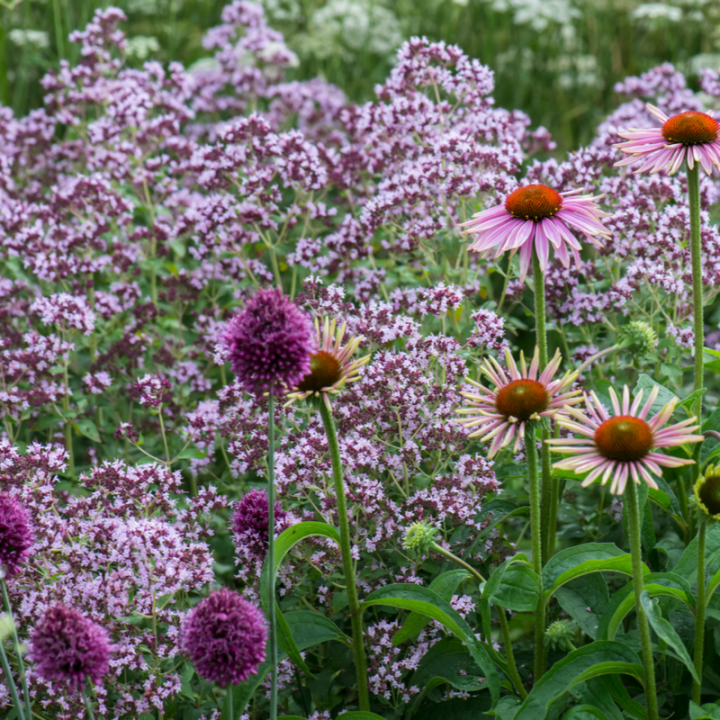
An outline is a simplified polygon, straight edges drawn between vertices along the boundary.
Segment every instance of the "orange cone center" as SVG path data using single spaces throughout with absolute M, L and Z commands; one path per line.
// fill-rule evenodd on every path
M 342 370 L 340 364 L 335 356 L 331 353 L 323 351 L 311 355 L 310 366 L 310 371 L 298 385 L 298 389 L 303 392 L 320 392 L 325 388 L 331 387 L 341 379 L 342 375 Z
M 601 455 L 608 459 L 620 461 L 637 461 L 646 456 L 652 447 L 653 443 L 652 431 L 645 421 L 632 416 L 618 416 L 607 420 L 600 425 L 595 432 L 594 441 Z
M 664 138 L 668 143 L 682 143 L 688 145 L 694 145 L 710 143 L 718 139 L 720 132 L 720 125 L 715 119 L 704 113 L 693 111 L 687 111 L 669 118 L 664 124 L 661 131 Z
M 562 196 L 550 187 L 540 184 L 533 184 L 514 190 L 505 201 L 505 209 L 516 218 L 535 221 L 554 216 L 562 207 Z
M 495 404 L 497 412 L 507 417 L 514 417 L 521 421 L 525 421 L 529 419 L 535 414 L 546 410 L 549 404 L 549 398 L 545 386 L 538 381 L 525 379 L 520 379 L 511 382 L 498 391 Z

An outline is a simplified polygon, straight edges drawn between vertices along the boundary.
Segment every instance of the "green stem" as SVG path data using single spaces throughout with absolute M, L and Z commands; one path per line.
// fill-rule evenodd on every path
M 700 390 L 703 386 L 704 326 L 702 263 L 702 253 L 700 219 L 699 166 L 696 161 L 692 169 L 686 168 L 690 217 L 690 242 L 692 273 L 692 290 L 694 333 L 694 381 L 693 390 Z M 700 443 L 694 447 L 693 456 L 695 463 L 693 470 L 693 479 L 697 479 L 699 471 L 699 465 Z M 702 408 L 702 398 L 700 397 L 693 403 L 693 413 L 701 422 Z
M 510 637 L 509 628 L 504 608 L 497 607 L 500 619 L 503 636 L 504 647 L 507 660 L 510 677 L 516 689 L 522 700 L 527 699 L 527 692 L 524 687 L 516 665 Z
M 465 569 L 479 581 L 477 582 L 486 582 L 485 578 L 474 568 L 463 560 L 448 550 L 433 541 L 430 548 L 434 551 L 444 556 Z
M 636 613 L 641 640 L 643 661 L 645 672 L 645 691 L 648 709 L 648 720 L 658 720 L 658 708 L 653 654 L 649 627 L 647 617 L 641 603 L 641 597 L 643 590 L 643 584 L 640 511 L 636 484 L 630 479 L 627 484 L 623 500 L 627 501 L 629 540 L 630 540 Z
M 162 403 L 159 407 L 159 413 L 158 411 L 159 420 L 166 458 L 166 462 L 169 469 L 171 465 L 169 449 L 166 435 L 164 425 L 162 414 Z
M 545 441 L 549 439 L 548 431 L 543 428 L 541 432 L 542 500 L 542 522 L 539 528 L 541 533 L 542 562 L 543 566 L 552 555 L 551 548 L 554 544 L 555 537 L 551 527 L 551 518 L 557 516 L 557 492 L 553 485 L 549 449 Z M 544 274 L 541 269 L 537 252 L 533 249 L 532 259 L 536 330 L 536 343 L 539 350 L 539 370 L 541 371 L 546 367 L 548 360 L 545 290 Z
M 330 411 L 322 400 L 318 403 L 328 441 L 332 464 L 333 479 L 336 497 L 342 559 L 345 582 L 347 589 L 352 628 L 352 641 L 358 684 L 358 695 L 360 710 L 369 711 L 370 707 L 367 674 L 367 665 L 363 637 L 362 617 L 359 605 L 351 548 L 349 526 L 339 447 L 335 425 Z
M 25 671 L 17 630 L 14 621 L 12 625 L 13 640 L 19 668 L 23 691 L 28 717 L 32 719 L 32 705 L 30 700 L 29 693 Z M 12 619 L 13 618 L 8 591 L 4 579 L 0 580 L 5 610 Z
M 0 659 L 8 688 L 10 692 L 12 700 L 17 712 L 19 720 L 25 720 L 22 704 L 19 698 L 16 686 L 10 668 L 6 653 L 4 647 L 4 643 L 0 640 Z
M 275 433 L 274 422 L 274 397 L 271 392 L 268 401 L 268 500 L 269 504 L 268 527 L 268 544 L 267 563 L 270 570 L 268 574 L 268 615 L 270 638 L 271 691 L 271 699 L 270 716 L 271 720 L 276 720 L 278 699 L 277 694 L 278 666 L 275 588 L 274 555 L 275 527 L 275 502 L 274 469 Z
M 527 458 L 530 501 L 532 557 L 533 568 L 538 577 L 539 589 L 539 596 L 535 619 L 535 641 L 534 682 L 537 683 L 544 673 L 545 657 L 544 637 L 545 629 L 545 602 L 542 581 L 542 559 L 540 494 L 536 440 L 536 429 L 534 424 L 527 422 L 525 432 L 525 450 Z
M 95 720 L 91 701 L 88 695 L 86 690 L 83 690 L 82 694 L 84 701 L 85 706 L 88 720 Z
M 697 675 L 702 681 L 706 604 L 706 574 L 705 557 L 706 521 L 702 518 L 698 531 L 698 568 L 697 591 L 697 609 L 695 635 L 694 664 Z M 693 682 L 692 701 L 700 705 L 701 697 L 701 682 Z
M 233 685 L 229 683 L 227 686 L 227 704 L 229 720 L 234 720 L 233 695 Z

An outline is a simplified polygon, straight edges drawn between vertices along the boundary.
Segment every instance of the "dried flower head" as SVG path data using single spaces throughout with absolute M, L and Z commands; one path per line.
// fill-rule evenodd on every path
M 653 105 L 647 104 L 648 109 L 663 125 L 659 128 L 629 128 L 618 134 L 627 141 L 614 146 L 630 156 L 615 163 L 616 166 L 642 164 L 634 173 L 665 171 L 671 175 L 677 172 L 685 161 L 691 170 L 697 161 L 707 175 L 711 175 L 714 167 L 720 168 L 720 125 L 711 114 L 695 111 L 686 111 L 670 117 Z
M 20 567 L 28 557 L 34 541 L 31 529 L 30 517 L 26 508 L 13 496 L 5 493 L 0 493 L 0 578 L 13 578 L 19 571 Z
M 693 491 L 696 506 L 702 515 L 712 520 L 720 521 L 720 467 L 711 465 L 706 468 L 704 473 L 699 477 L 694 486 Z
M 193 663 L 199 675 L 205 679 L 223 685 L 243 683 L 252 674 L 257 672 L 259 663 L 264 662 L 267 631 L 264 616 L 258 608 L 235 592 L 223 587 L 220 591 L 213 592 L 187 615 L 181 627 L 180 638 L 181 647 Z
M 570 231 L 570 227 L 584 234 L 595 246 L 602 246 L 597 238 L 611 234 L 600 222 L 605 213 L 601 212 L 596 202 L 600 198 L 589 195 L 578 195 L 580 190 L 561 193 L 543 184 L 532 184 L 517 189 L 508 196 L 504 204 L 476 213 L 471 220 L 462 224 L 464 234 L 474 234 L 478 235 L 468 249 L 480 253 L 482 257 L 499 258 L 505 251 L 520 252 L 520 277 L 523 281 L 529 269 L 534 248 L 537 253 L 541 269 L 545 272 L 548 262 L 550 244 L 554 247 L 558 257 L 565 267 L 569 267 L 568 246 L 573 253 L 576 263 L 580 262 L 580 244 Z
M 527 422 L 553 416 L 565 406 L 580 402 L 579 391 L 565 392 L 577 378 L 577 372 L 569 372 L 557 381 L 553 379 L 562 361 L 559 350 L 542 373 L 538 374 L 539 362 L 539 351 L 537 347 L 529 368 L 521 351 L 519 371 L 509 350 L 505 354 L 508 370 L 507 374 L 494 358 L 487 358 L 479 368 L 495 383 L 495 388 L 491 390 L 472 380 L 466 380 L 479 389 L 480 393 L 461 393 L 469 402 L 456 413 L 466 416 L 457 421 L 467 428 L 478 428 L 469 435 L 485 441 L 493 440 L 487 455 L 491 457 L 514 440 L 516 453 Z
M 317 350 L 310 357 L 310 370 L 288 396 L 290 402 L 311 397 L 322 399 L 330 410 L 330 394 L 337 394 L 346 384 L 359 380 L 359 369 L 369 361 L 370 354 L 353 362 L 351 359 L 361 342 L 361 338 L 352 338 L 342 347 L 346 329 L 345 323 L 336 331 L 336 321 L 325 317 L 321 331 L 318 319 L 315 320 Z
M 279 291 L 269 289 L 260 291 L 248 301 L 246 307 L 228 322 L 221 339 L 222 350 L 236 375 L 240 385 L 249 393 L 278 393 L 296 385 L 310 372 L 310 358 L 313 348 L 312 326 L 309 317 L 298 309 L 296 305 Z
M 60 604 L 56 604 L 45 612 L 36 625 L 31 635 L 29 656 L 34 664 L 34 670 L 43 680 L 66 685 L 73 691 L 80 691 L 88 679 L 95 684 L 101 684 L 108 672 L 111 649 L 109 635 L 104 628 L 85 617 L 78 611 Z
M 553 450 L 574 456 L 555 463 L 554 468 L 573 471 L 579 474 L 590 472 L 581 484 L 586 487 L 600 477 L 603 485 L 612 477 L 610 488 L 611 494 L 622 494 L 629 477 L 638 484 L 643 480 L 651 487 L 657 489 L 657 484 L 650 473 L 661 475 L 661 467 L 675 468 L 695 463 L 693 460 L 673 457 L 652 451 L 653 448 L 665 448 L 702 441 L 704 436 L 692 434 L 699 428 L 694 417 L 667 427 L 663 427 L 674 411 L 675 401 L 668 402 L 650 421 L 646 418 L 659 392 L 657 384 L 651 391 L 645 404 L 641 407 L 643 391 L 639 392 L 631 405 L 629 388 L 625 385 L 621 403 L 612 387 L 609 391 L 614 415 L 606 410 L 593 391 L 590 396 L 585 395 L 586 413 L 568 406 L 567 412 L 572 418 L 560 417 L 558 424 L 585 437 L 576 439 L 547 439 Z

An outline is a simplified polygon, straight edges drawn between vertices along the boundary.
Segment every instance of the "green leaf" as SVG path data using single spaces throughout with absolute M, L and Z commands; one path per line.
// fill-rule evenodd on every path
M 349 711 L 351 712 L 343 713 L 343 717 L 349 720 L 385 720 L 382 716 L 376 714 L 369 711 Z
M 450 601 L 460 583 L 470 576 L 466 570 L 459 569 L 445 572 L 436 577 L 430 584 L 429 588 L 437 593 L 445 600 Z M 393 645 L 397 646 L 401 643 L 417 636 L 431 621 L 427 616 L 417 613 L 410 613 L 401 627 L 395 634 L 393 638 Z
M 641 603 L 650 624 L 657 634 L 668 646 L 674 650 L 678 658 L 683 662 L 690 672 L 695 682 L 700 683 L 692 660 L 682 641 L 668 620 L 663 617 L 658 605 L 657 601 L 652 599 L 646 590 L 641 595 Z
M 534 612 L 537 608 L 539 593 L 539 579 L 536 573 L 530 568 L 523 564 L 512 564 L 506 569 L 497 589 L 490 598 L 490 602 L 501 607 L 518 612 Z
M 517 712 L 514 720 L 544 720 L 551 704 L 559 699 L 572 688 L 592 678 L 610 674 L 629 674 L 641 681 L 644 676 L 643 668 L 638 662 L 637 655 L 629 648 L 619 642 L 609 641 L 597 641 L 571 652 L 564 658 L 556 663 L 534 686 L 532 690 Z
M 478 720 L 490 711 L 487 695 L 483 694 L 479 696 L 473 696 L 469 699 L 455 698 L 431 704 L 421 709 L 415 717 L 418 720 Z
M 527 564 L 527 559 L 525 555 L 521 553 L 508 559 L 492 572 L 488 580 L 483 587 L 480 604 L 480 609 L 484 636 L 487 641 L 491 636 L 490 619 L 491 621 L 490 600 L 491 597 L 499 588 L 507 568 L 514 563 L 523 563 Z
M 682 516 L 681 510 L 676 496 L 664 478 L 659 477 L 655 478 L 658 485 L 658 489 L 648 488 L 648 498 L 659 507 L 674 519 L 683 532 L 687 529 L 687 524 Z
M 287 621 L 276 602 L 277 644 L 285 651 L 292 662 L 304 672 L 313 677 L 315 677 L 309 669 L 303 659 L 292 635 L 291 630 Z
M 370 606 L 385 605 L 422 613 L 441 623 L 443 627 L 464 642 L 470 653 L 485 675 L 494 706 L 499 698 L 500 681 L 498 672 L 485 645 L 477 640 L 473 631 L 459 613 L 451 607 L 449 603 L 432 590 L 413 584 L 394 584 L 383 587 L 371 593 L 360 606 L 361 612 Z
M 627 614 L 633 610 L 635 606 L 633 584 L 630 582 L 614 594 L 610 601 L 598 627 L 597 638 L 601 640 L 613 640 Z M 644 588 L 651 597 L 664 596 L 672 597 L 683 602 L 694 612 L 694 599 L 687 581 L 683 578 L 672 573 L 653 573 L 644 576 Z
M 597 679 L 602 685 L 606 692 L 607 696 L 611 698 L 624 710 L 631 715 L 642 720 L 648 720 L 648 716 L 647 709 L 630 696 L 619 675 L 606 675 Z
M 697 582 L 697 551 L 698 537 L 696 535 L 686 548 L 676 566 L 672 569 L 674 573 L 683 577 L 692 585 Z M 716 523 L 712 523 L 708 525 L 706 532 L 706 543 L 705 564 L 706 568 L 720 553 L 720 524 Z
M 325 537 L 335 541 L 339 546 L 340 538 L 337 529 L 326 523 L 310 521 L 298 523 L 288 528 L 275 540 L 274 549 L 274 565 L 273 572 L 276 574 L 283 560 L 289 551 L 296 545 L 309 537 Z M 268 562 L 266 561 L 263 566 L 260 582 L 260 596 L 263 607 L 267 613 L 268 587 Z
M 185 448 L 177 457 L 177 459 L 202 459 L 207 457 L 207 453 L 205 453 L 197 449 L 193 448 Z
M 95 423 L 89 419 L 82 419 L 73 424 L 76 431 L 81 435 L 88 438 L 97 443 L 100 443 L 100 437 Z
M 624 553 L 612 543 L 589 543 L 565 549 L 550 559 L 543 570 L 543 584 L 546 600 L 560 587 L 566 583 L 579 577 L 595 572 L 612 571 L 632 575 L 632 561 L 630 555 Z M 644 572 L 650 572 L 644 565 Z
M 606 715 L 598 708 L 592 705 L 583 704 L 572 707 L 563 717 L 563 720 L 591 720 L 594 718 L 597 720 L 608 720 Z
M 707 703 L 701 706 L 690 700 L 689 709 L 689 714 L 690 720 L 720 720 L 720 706 L 713 703 Z
M 602 676 L 588 681 L 582 686 L 577 689 L 577 693 L 572 693 L 576 698 L 579 704 L 590 705 L 601 710 L 609 720 L 623 720 L 623 716 L 607 689 L 604 682 L 609 676 Z
M 609 599 L 607 584 L 601 575 L 593 574 L 586 577 L 576 579 L 559 588 L 555 592 L 555 596 L 561 606 L 578 624 L 587 635 L 594 640 L 596 636 L 600 618 L 604 615 Z

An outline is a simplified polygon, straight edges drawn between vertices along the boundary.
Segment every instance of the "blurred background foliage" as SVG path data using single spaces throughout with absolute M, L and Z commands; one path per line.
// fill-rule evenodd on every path
M 299 80 L 320 74 L 341 87 L 351 100 L 362 101 L 372 97 L 374 85 L 386 77 L 400 43 L 414 34 L 458 44 L 471 56 L 490 66 L 496 73 L 496 102 L 502 107 L 523 109 L 534 123 L 549 128 L 562 152 L 589 141 L 598 122 L 616 102 L 613 84 L 629 75 L 635 75 L 667 60 L 683 71 L 694 88 L 698 68 L 720 66 L 720 2 L 716 0 L 674 0 L 670 2 L 638 2 L 634 0 L 379 0 L 261 0 L 272 26 L 283 32 L 300 60 L 292 72 Z M 75 59 L 79 49 L 66 38 L 72 29 L 83 28 L 97 7 L 110 5 L 92 0 L 0 0 L 0 101 L 21 115 L 42 104 L 42 89 L 38 82 L 48 67 L 57 67 L 60 58 Z M 152 58 L 164 63 L 175 59 L 189 66 L 205 57 L 201 39 L 206 29 L 218 23 L 225 0 L 115 0 L 129 17 L 123 28 L 130 39 L 126 60 L 132 67 Z

